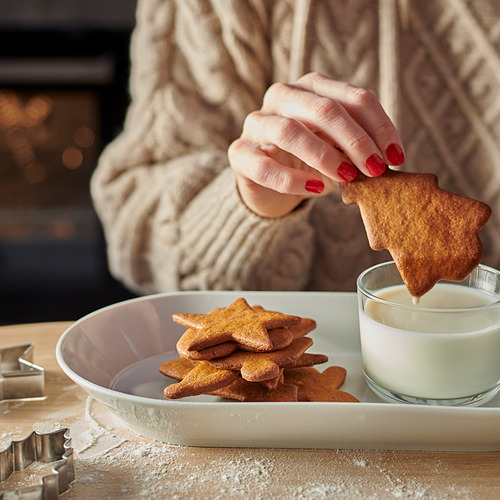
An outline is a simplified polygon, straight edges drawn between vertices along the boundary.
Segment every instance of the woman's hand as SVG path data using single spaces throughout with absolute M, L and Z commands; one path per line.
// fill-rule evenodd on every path
M 273 84 L 265 94 L 261 109 L 249 114 L 245 120 L 241 137 L 232 143 L 228 151 L 230 164 L 235 172 L 239 191 L 244 203 L 254 212 L 265 217 L 280 217 L 289 213 L 306 198 L 326 194 L 337 188 L 339 182 L 349 182 L 355 178 L 358 169 L 368 176 L 379 176 L 386 170 L 386 164 L 399 165 L 404 162 L 404 154 L 401 140 L 394 126 L 376 98 L 371 92 L 342 82 L 338 82 L 316 73 L 309 73 L 291 85 L 280 83 Z

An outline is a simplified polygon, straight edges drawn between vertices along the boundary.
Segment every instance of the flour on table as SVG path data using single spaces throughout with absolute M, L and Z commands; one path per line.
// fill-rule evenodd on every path
M 430 484 L 418 484 L 409 473 L 397 478 L 377 462 L 377 454 L 356 450 L 347 454 L 329 450 L 314 451 L 314 460 L 303 459 L 303 451 L 272 449 L 216 448 L 182 447 L 144 438 L 126 428 L 116 415 L 103 405 L 88 397 L 85 403 L 85 410 L 70 427 L 71 442 L 75 455 L 75 479 L 65 496 L 65 500 L 84 498 L 89 494 L 94 498 L 146 499 L 153 498 L 186 499 L 203 497 L 210 500 L 239 499 L 261 499 L 314 500 L 360 498 L 368 500 L 397 499 L 453 500 L 470 498 L 467 492 L 450 485 L 447 492 L 437 491 L 429 477 Z M 38 432 L 50 432 L 61 427 L 65 420 L 47 419 L 33 423 Z M 31 485 L 36 471 L 23 471 L 25 486 Z M 5 431 L 0 437 L 0 443 L 19 437 Z M 16 484 L 23 486 L 22 475 Z M 375 488 L 376 494 L 366 495 Z

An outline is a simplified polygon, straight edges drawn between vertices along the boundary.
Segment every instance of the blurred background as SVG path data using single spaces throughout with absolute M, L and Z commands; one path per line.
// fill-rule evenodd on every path
M 129 41 L 134 22 L 136 0 L 0 0 L 0 324 L 76 319 L 98 308 L 133 296 L 110 276 L 107 267 L 103 234 L 90 200 L 89 181 L 102 148 L 120 131 L 128 103 Z

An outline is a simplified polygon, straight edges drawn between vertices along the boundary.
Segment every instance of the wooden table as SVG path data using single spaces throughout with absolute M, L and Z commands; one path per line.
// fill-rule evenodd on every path
M 31 342 L 35 344 L 35 363 L 46 369 L 46 400 L 21 402 L 7 401 L 0 403 L 0 445 L 2 449 L 13 440 L 21 439 L 32 431 L 46 432 L 70 426 L 75 458 L 76 479 L 63 498 L 134 498 L 237 498 L 264 498 L 309 499 L 356 498 L 499 499 L 500 495 L 500 452 L 476 452 L 472 453 L 395 451 L 199 448 L 183 447 L 155 442 L 137 435 L 126 429 L 106 407 L 89 397 L 61 371 L 55 357 L 55 346 L 59 337 L 71 323 L 45 323 L 0 327 L 0 348 Z M 41 464 L 34 464 L 24 471 L 16 473 L 0 485 L 0 489 L 27 486 L 45 473 Z

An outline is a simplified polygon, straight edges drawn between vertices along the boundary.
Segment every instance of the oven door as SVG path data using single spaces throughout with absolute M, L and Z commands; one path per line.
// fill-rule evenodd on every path
M 2 29 L 0 35 L 0 324 L 5 323 L 75 319 L 94 309 L 131 295 L 110 277 L 107 268 L 105 246 L 100 224 L 92 206 L 89 190 L 90 177 L 104 145 L 112 139 L 120 129 L 128 103 L 128 53 L 130 30 L 111 31 L 51 29 L 46 30 Z

